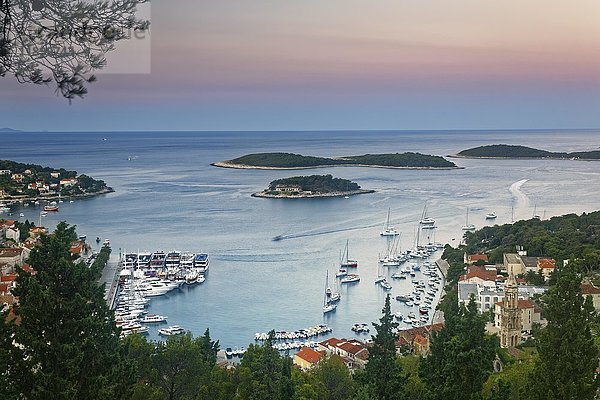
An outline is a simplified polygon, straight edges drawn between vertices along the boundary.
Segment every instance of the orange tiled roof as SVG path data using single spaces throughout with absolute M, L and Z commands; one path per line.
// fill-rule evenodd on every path
M 323 346 L 327 346 L 338 347 L 336 346 L 344 341 L 334 337 L 332 338 L 330 338 L 319 343 L 319 344 Z
M 469 266 L 466 274 L 461 276 L 460 279 L 461 281 L 466 280 L 477 277 L 483 280 L 490 281 L 495 281 L 497 277 L 497 272 L 493 270 L 488 270 L 484 267 L 474 266 Z
M 323 355 L 323 353 L 318 352 L 308 347 L 302 347 L 296 354 L 298 357 L 312 364 L 314 364 L 318 362 L 322 359 Z
M 361 351 L 364 347 L 353 343 L 347 342 L 345 342 L 337 346 L 339 348 L 345 351 L 350 354 L 354 355 Z
M 554 259 L 544 258 L 540 258 L 538 261 L 538 268 L 543 269 L 555 269 L 555 265 L 556 261 Z

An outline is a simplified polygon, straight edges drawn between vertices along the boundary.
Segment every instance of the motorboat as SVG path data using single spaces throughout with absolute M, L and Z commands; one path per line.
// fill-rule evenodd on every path
M 349 274 L 339 281 L 345 284 L 349 283 L 353 283 L 361 281 L 360 280 L 360 276 L 357 274 Z
M 206 253 L 200 253 L 195 255 L 194 262 L 194 267 L 199 269 L 200 267 L 201 271 L 206 271 L 209 267 L 209 255 Z
M 167 317 L 165 316 L 154 314 L 150 314 L 152 315 L 147 315 L 139 321 L 142 323 L 160 323 L 165 322 L 167 321 Z
M 384 290 L 388 291 L 392 289 L 392 285 L 386 280 L 384 278 L 384 280 L 379 283 L 379 284 Z
M 184 334 L 186 332 L 184 329 L 177 325 L 173 325 L 165 328 L 158 329 L 158 334 L 159 334 L 163 336 L 171 336 Z
M 59 207 L 55 205 L 46 205 L 45 207 L 44 205 L 43 211 L 48 212 L 57 212 L 59 211 Z
M 343 268 L 340 268 L 336 273 L 336 277 L 338 277 L 338 278 L 346 276 L 348 273 L 347 269 Z
M 486 214 L 485 218 L 488 219 L 496 219 L 497 217 L 496 213 L 495 212 L 491 212 L 491 213 Z

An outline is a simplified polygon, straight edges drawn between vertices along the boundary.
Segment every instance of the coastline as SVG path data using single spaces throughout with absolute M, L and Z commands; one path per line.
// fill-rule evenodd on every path
M 457 166 L 453 167 L 411 167 L 389 166 L 378 165 L 360 164 L 325 164 L 316 166 L 294 167 L 278 167 L 256 166 L 232 163 L 225 161 L 220 161 L 209 164 L 212 166 L 223 168 L 238 169 L 272 170 L 297 170 L 312 169 L 338 167 L 365 167 L 374 168 L 393 169 L 416 170 L 445 170 L 464 169 L 464 167 Z
M 292 199 L 315 198 L 321 198 L 340 197 L 363 194 L 374 193 L 376 192 L 373 190 L 369 190 L 359 189 L 359 190 L 343 192 L 318 193 L 310 194 L 287 195 L 277 194 L 269 194 L 264 191 L 254 193 L 250 196 L 258 198 L 283 199 Z
M 46 196 L 28 197 L 19 197 L 17 198 L 5 197 L 0 200 L 1 201 L 9 205 L 22 203 L 27 202 L 43 201 L 48 200 L 71 199 L 79 199 L 92 197 L 96 196 L 115 192 L 114 188 L 108 187 L 107 188 L 93 193 L 87 193 L 67 196 L 65 197 L 57 195 Z

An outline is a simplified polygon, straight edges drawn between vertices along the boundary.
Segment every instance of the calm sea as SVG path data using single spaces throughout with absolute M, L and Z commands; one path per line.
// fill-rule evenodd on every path
M 587 212 L 599 209 L 600 162 L 535 160 L 453 160 L 465 169 L 437 171 L 345 167 L 302 171 L 262 171 L 213 168 L 208 164 L 254 152 L 280 151 L 325 156 L 414 151 L 438 155 L 452 154 L 474 146 L 497 143 L 520 144 L 556 151 L 597 150 L 600 145 L 600 131 L 428 131 L 414 132 L 275 132 L 3 133 L 0 158 L 70 169 L 104 180 L 117 191 L 109 195 L 62 204 L 59 213 L 46 216 L 42 224 L 51 227 L 61 220 L 77 225 L 79 234 L 110 239 L 113 252 L 147 250 L 207 251 L 211 257 L 210 271 L 206 283 L 152 300 L 151 312 L 167 314 L 170 324 L 178 324 L 198 335 L 210 327 L 212 337 L 220 339 L 222 346 L 245 346 L 253 340 L 254 333 L 271 330 L 295 330 L 326 322 L 337 337 L 354 336 L 350 329 L 353 323 L 374 321 L 379 317 L 386 293 L 372 282 L 377 275 L 377 255 L 385 251 L 387 240 L 378 236 L 390 207 L 393 223 L 400 230 L 403 249 L 415 246 L 417 224 L 425 206 L 439 228 L 420 240 L 458 244 L 469 207 L 469 221 L 479 227 L 485 225 L 485 213 L 496 211 L 498 224 L 531 217 L 534 211 L 545 218 L 571 212 Z M 326 174 L 352 180 L 377 193 L 346 198 L 290 200 L 254 199 L 249 195 L 266 187 L 271 180 L 298 174 Z M 359 261 L 360 284 L 341 288 L 342 299 L 336 312 L 324 318 L 321 311 L 327 268 L 332 274 L 347 239 L 351 256 Z M 393 282 L 393 296 L 410 292 L 411 282 Z M 25 207 L 12 211 L 23 212 L 26 218 L 38 221 L 40 208 Z M 272 237 L 285 234 L 288 239 L 274 242 Z M 394 300 L 393 311 L 402 310 Z M 158 338 L 154 327 L 150 337 Z

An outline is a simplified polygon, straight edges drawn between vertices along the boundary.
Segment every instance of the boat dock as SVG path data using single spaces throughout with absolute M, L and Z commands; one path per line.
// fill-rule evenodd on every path
M 101 279 L 100 277 L 99 283 L 105 285 L 105 293 L 104 298 L 109 308 L 114 309 L 118 286 L 118 281 L 120 268 L 118 260 L 113 257 L 111 257 L 103 269 Z

